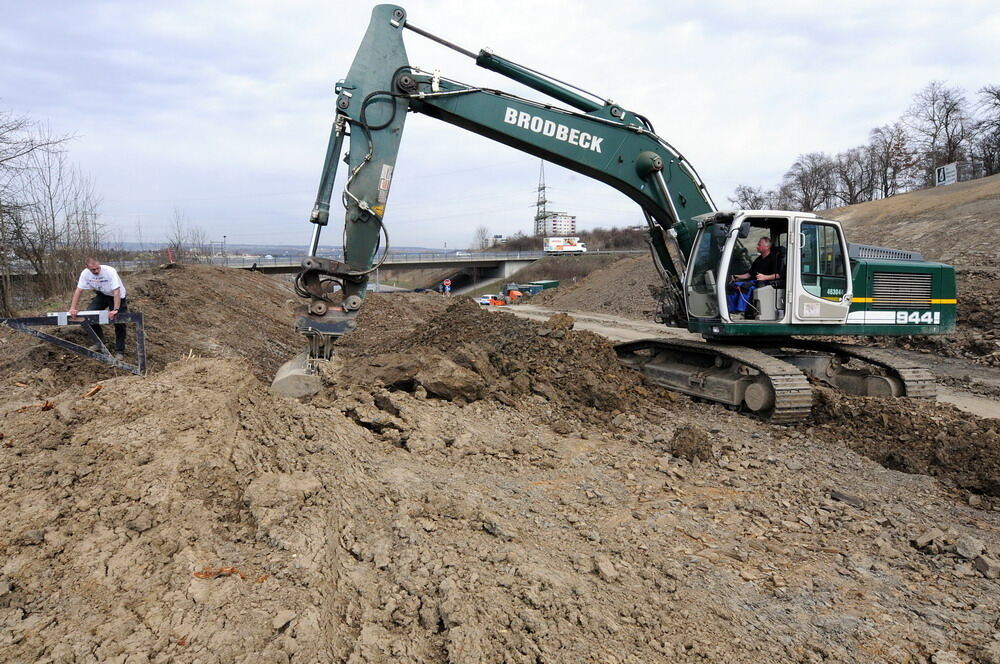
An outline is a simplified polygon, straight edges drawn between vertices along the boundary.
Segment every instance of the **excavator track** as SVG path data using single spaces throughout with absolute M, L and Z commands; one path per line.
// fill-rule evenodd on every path
M 615 345 L 615 349 L 624 364 L 641 370 L 652 382 L 680 392 L 733 406 L 741 405 L 733 398 L 720 398 L 705 388 L 705 375 L 714 371 L 714 367 L 702 367 L 693 361 L 689 366 L 690 372 L 686 383 L 680 380 L 670 380 L 664 372 L 656 371 L 658 355 L 663 351 L 677 355 L 709 357 L 730 363 L 733 368 L 731 382 L 750 381 L 747 371 L 756 372 L 757 383 L 761 375 L 765 378 L 773 396 L 773 405 L 765 412 L 758 413 L 773 424 L 794 424 L 805 419 L 811 414 L 812 400 L 812 389 L 806 375 L 796 367 L 757 349 L 698 341 L 647 339 Z M 649 355 L 640 355 L 641 351 L 649 351 Z
M 937 386 L 932 373 L 925 367 L 905 358 L 900 358 L 888 350 L 864 347 L 856 345 L 810 340 L 793 339 L 781 345 L 785 347 L 827 353 L 832 353 L 857 359 L 885 370 L 888 374 L 898 379 L 904 387 L 904 396 L 908 398 L 937 399 Z
M 833 386 L 854 394 L 934 399 L 937 391 L 933 376 L 925 367 L 885 350 L 848 344 L 796 339 L 783 339 L 771 347 L 758 349 L 710 342 L 660 339 L 646 339 L 616 345 L 615 349 L 624 364 L 639 370 L 652 382 L 677 391 L 732 407 L 747 407 L 772 423 L 793 424 L 806 419 L 812 410 L 812 389 L 809 376 L 830 385 L 830 379 L 820 368 L 832 367 L 838 378 L 833 379 Z M 882 371 L 845 369 L 839 364 L 845 358 L 859 360 Z M 844 373 L 872 376 L 861 380 L 842 380 Z M 875 380 L 876 391 L 866 391 L 867 381 Z M 764 380 L 769 393 L 762 399 Z M 773 401 L 766 409 L 758 404 Z

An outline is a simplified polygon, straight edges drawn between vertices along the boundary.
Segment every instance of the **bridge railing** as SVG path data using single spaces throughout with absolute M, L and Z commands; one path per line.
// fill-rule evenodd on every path
M 502 261 L 517 260 L 533 260 L 546 256 L 545 251 L 491 252 L 399 252 L 391 251 L 386 259 L 385 264 L 426 263 L 447 263 L 451 264 L 466 262 L 473 263 L 494 260 Z M 212 265 L 246 268 L 256 265 L 262 268 L 271 266 L 280 267 L 300 264 L 306 255 L 292 256 L 249 257 L 241 256 L 216 256 L 206 260 Z M 588 251 L 586 255 L 632 254 L 645 253 L 645 250 L 604 250 L 600 251 Z M 322 252 L 319 257 L 337 260 L 344 260 L 343 252 Z

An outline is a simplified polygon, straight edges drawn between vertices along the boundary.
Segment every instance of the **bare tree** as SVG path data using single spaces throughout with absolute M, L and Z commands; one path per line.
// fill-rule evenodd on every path
M 24 175 L 31 166 L 29 159 L 38 152 L 57 152 L 69 137 L 53 135 L 49 132 L 38 132 L 36 124 L 27 117 L 14 115 L 8 112 L 0 112 L 0 315 L 8 316 L 13 314 L 12 275 L 19 254 L 18 241 L 25 233 L 25 211 L 32 202 L 26 198 L 22 189 Z
M 173 251 L 174 255 L 178 260 L 183 256 L 184 252 L 185 243 L 188 239 L 188 232 L 184 212 L 179 208 L 175 207 L 168 227 L 166 240 L 168 248 Z
M 187 229 L 186 237 L 188 246 L 191 252 L 201 257 L 209 253 L 207 249 L 208 243 L 207 234 L 204 228 L 194 225 L 190 225 Z
M 976 158 L 983 162 L 985 174 L 990 175 L 1000 173 L 1000 85 L 986 85 L 978 91 L 979 97 L 977 108 L 982 114 L 975 126 L 974 151 Z
M 491 246 L 492 240 L 489 229 L 484 225 L 479 225 L 474 231 L 473 248 L 477 250 L 485 250 Z
M 933 81 L 915 95 L 913 102 L 903 117 L 903 121 L 908 129 L 919 154 L 923 171 L 924 185 L 929 186 L 934 183 L 934 173 L 937 166 L 965 159 L 970 146 L 974 125 L 964 93 L 960 88 L 948 88 L 943 81 Z
M 768 194 L 764 191 L 762 187 L 756 187 L 748 185 L 738 185 L 734 191 L 732 196 L 728 197 L 729 202 L 733 204 L 737 209 L 754 210 L 767 208 Z
M 788 171 L 784 174 L 783 184 L 795 208 L 807 212 L 828 208 L 833 197 L 834 185 L 832 177 L 833 168 L 832 161 L 825 153 L 810 153 L 800 156 Z
M 26 170 L 22 179 L 22 190 L 31 202 L 25 209 L 23 216 L 26 232 L 18 249 L 21 258 L 29 261 L 35 269 L 42 296 L 49 297 L 69 287 L 87 255 L 98 253 L 106 231 L 99 219 L 99 199 L 95 192 L 92 180 L 80 170 L 70 166 L 66 152 L 34 151 L 29 160 L 32 166 Z
M 53 135 L 49 132 L 38 132 L 36 123 L 24 116 L 15 116 L 8 112 L 0 112 L 0 173 L 8 174 L 12 171 L 21 170 L 24 166 L 23 159 L 38 150 L 58 150 L 70 137 L 60 136 Z
M 832 171 L 834 186 L 834 196 L 844 205 L 851 205 L 872 199 L 873 175 L 872 163 L 865 146 L 860 146 L 838 153 L 832 160 Z
M 869 135 L 868 154 L 872 164 L 873 180 L 873 198 L 887 198 L 905 190 L 919 174 L 918 158 L 911 145 L 906 129 L 900 121 L 872 129 Z

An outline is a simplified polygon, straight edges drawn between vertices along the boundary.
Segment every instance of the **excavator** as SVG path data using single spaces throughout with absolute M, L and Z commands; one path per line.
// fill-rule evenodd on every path
M 308 254 L 294 283 L 302 302 L 296 312 L 296 328 L 307 339 L 307 350 L 280 369 L 272 385 L 276 392 L 296 397 L 318 391 L 317 365 L 333 356 L 337 339 L 352 330 L 366 295 L 367 280 L 387 256 L 386 206 L 407 112 L 423 114 L 504 144 L 610 185 L 637 203 L 648 228 L 648 243 L 662 282 L 657 294 L 656 321 L 701 335 L 647 339 L 615 346 L 621 362 L 642 372 L 653 383 L 780 424 L 793 424 L 810 415 L 815 382 L 852 394 L 935 398 L 934 379 L 926 369 L 879 349 L 828 340 L 832 337 L 943 334 L 955 329 L 956 308 L 954 268 L 925 260 L 916 252 L 849 243 L 839 222 L 795 210 L 718 210 L 696 170 L 675 147 L 656 134 L 649 119 L 618 104 L 486 50 L 474 53 L 414 25 L 402 7 L 378 4 L 348 74 L 336 87 L 336 110 L 316 201 L 309 218 L 314 227 Z M 554 100 L 539 102 L 496 89 L 462 83 L 409 64 L 404 46 L 403 31 L 412 32 L 474 59 L 477 65 L 511 79 Z M 342 262 L 317 256 L 320 234 L 329 221 L 331 197 L 345 139 L 347 176 L 342 195 L 345 214 Z M 769 244 L 774 274 L 749 276 L 751 251 Z

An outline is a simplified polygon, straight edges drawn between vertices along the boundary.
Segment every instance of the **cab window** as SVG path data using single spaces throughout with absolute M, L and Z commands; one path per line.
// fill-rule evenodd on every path
M 691 315 L 697 317 L 715 317 L 718 313 L 716 279 L 715 273 L 719 266 L 725 241 L 725 227 L 720 224 L 712 224 L 703 230 L 694 253 L 694 259 L 688 286 L 688 307 Z
M 802 222 L 801 227 L 802 244 L 801 249 L 801 283 L 806 292 L 815 296 L 827 299 L 840 299 L 847 290 L 846 261 L 838 228 L 834 225 L 812 222 Z

